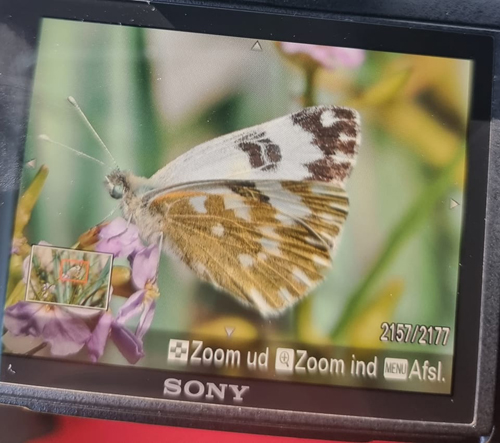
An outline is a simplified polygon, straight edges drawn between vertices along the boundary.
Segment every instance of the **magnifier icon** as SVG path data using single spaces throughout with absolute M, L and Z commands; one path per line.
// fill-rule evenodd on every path
M 289 363 L 290 358 L 289 354 L 285 351 L 282 351 L 280 354 L 280 363 L 281 363 L 287 367 L 289 367 L 288 363 Z
M 295 353 L 294 349 L 288 348 L 277 348 L 276 351 L 275 365 L 275 369 L 277 374 L 281 374 L 290 375 L 294 373 L 294 369 Z

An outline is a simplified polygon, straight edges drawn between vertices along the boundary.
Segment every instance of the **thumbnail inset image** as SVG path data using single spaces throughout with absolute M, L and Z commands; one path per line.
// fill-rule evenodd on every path
M 113 256 L 109 254 L 58 248 L 50 246 L 34 245 L 32 248 L 29 265 L 29 280 L 26 291 L 26 301 L 61 304 L 101 309 L 107 309 Z

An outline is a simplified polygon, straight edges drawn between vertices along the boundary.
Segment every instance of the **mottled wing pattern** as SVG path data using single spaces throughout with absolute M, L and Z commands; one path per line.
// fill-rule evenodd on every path
M 149 209 L 153 215 L 161 214 L 166 252 L 175 254 L 201 278 L 235 297 L 241 302 L 255 308 L 264 316 L 276 315 L 302 298 L 321 281 L 331 265 L 331 261 L 348 209 L 348 199 L 344 190 L 330 183 L 301 181 L 247 181 L 235 180 L 200 182 L 177 187 L 154 197 L 149 202 Z
M 358 146 L 360 141 L 359 116 L 355 110 L 333 106 L 316 106 L 252 127 L 248 128 L 211 140 L 192 149 L 179 157 L 157 172 L 150 180 L 152 188 L 164 188 L 183 183 L 204 180 L 306 180 L 328 182 L 344 188 L 345 179 L 349 176 L 356 159 Z

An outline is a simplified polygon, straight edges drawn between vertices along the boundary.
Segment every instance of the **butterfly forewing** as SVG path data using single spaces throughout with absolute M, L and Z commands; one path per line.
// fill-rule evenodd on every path
M 170 187 L 177 184 L 202 180 L 306 180 L 328 182 L 342 188 L 354 165 L 360 140 L 359 115 L 355 110 L 333 106 L 316 106 L 252 127 L 248 128 L 211 140 L 196 147 L 177 158 L 150 178 L 152 188 Z
M 178 189 L 160 194 L 148 202 L 150 212 L 162 215 L 165 250 L 176 255 L 194 271 L 200 278 L 229 293 L 244 303 L 252 306 L 265 316 L 276 315 L 299 300 L 320 282 L 329 268 L 348 209 L 347 195 L 343 189 L 329 183 L 310 181 L 250 181 L 232 180 L 188 184 Z

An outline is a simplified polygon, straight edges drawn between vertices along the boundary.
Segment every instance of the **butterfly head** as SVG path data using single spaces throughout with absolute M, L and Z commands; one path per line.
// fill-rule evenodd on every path
M 108 189 L 110 196 L 114 199 L 119 200 L 123 198 L 124 194 L 130 191 L 130 184 L 129 179 L 126 173 L 117 169 L 112 172 L 106 176 L 106 180 L 105 183 Z

